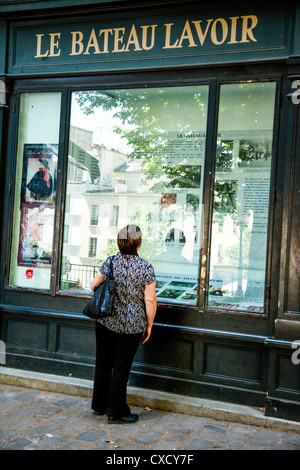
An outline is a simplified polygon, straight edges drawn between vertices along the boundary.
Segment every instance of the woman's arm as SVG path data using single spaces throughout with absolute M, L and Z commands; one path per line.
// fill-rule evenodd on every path
M 144 344 L 145 342 L 149 340 L 151 333 L 154 319 L 156 314 L 157 308 L 156 286 L 156 282 L 154 281 L 153 283 L 145 285 L 144 296 L 146 311 L 147 322 L 147 326 L 145 331 L 143 334 L 143 339 L 142 343 Z
M 99 271 L 98 271 L 96 275 L 92 281 L 91 284 L 91 290 L 94 291 L 95 287 L 97 287 L 102 283 L 103 283 L 105 279 L 103 274 Z

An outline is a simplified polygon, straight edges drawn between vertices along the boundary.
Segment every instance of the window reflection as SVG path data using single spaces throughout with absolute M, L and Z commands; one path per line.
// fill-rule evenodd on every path
M 108 256 L 117 252 L 116 238 L 118 230 L 131 221 L 141 227 L 143 235 L 143 245 L 139 254 L 153 264 L 157 275 L 158 300 L 162 302 L 177 302 L 195 305 L 197 297 L 199 250 L 201 242 L 200 223 L 202 212 L 203 177 L 208 88 L 207 86 L 159 88 L 140 90 L 129 90 L 78 92 L 72 94 L 72 105 L 66 198 L 69 210 L 65 212 L 65 226 L 69 227 L 68 243 L 63 244 L 63 265 L 60 289 L 84 292 L 89 292 L 90 281 L 101 262 Z
M 209 290 L 209 306 L 213 307 L 262 313 L 264 309 L 264 294 L 269 202 L 269 197 L 275 89 L 275 83 L 245 83 L 241 84 L 222 85 L 221 90 L 219 110 L 218 137 L 216 152 L 216 167 L 215 176 Z
M 17 155 L 12 242 L 9 285 L 37 289 L 50 289 L 53 242 L 54 221 L 58 156 L 59 126 L 61 99 L 61 93 L 21 93 L 20 98 Z

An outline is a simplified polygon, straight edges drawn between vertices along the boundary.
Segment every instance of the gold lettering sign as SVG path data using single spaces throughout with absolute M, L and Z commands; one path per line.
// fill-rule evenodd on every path
M 37 39 L 37 51 L 35 57 L 35 58 L 60 56 L 61 51 L 62 50 L 58 48 L 59 46 L 59 41 L 61 34 L 62 33 L 50 33 L 49 36 L 50 36 L 49 45 L 49 49 L 42 53 L 41 48 L 42 50 L 42 39 L 44 35 L 45 34 L 38 34 L 36 35 Z
M 154 24 L 122 26 L 113 28 L 101 29 L 91 26 L 89 32 L 78 30 L 71 31 L 62 36 L 62 32 L 40 33 L 36 34 L 36 59 L 61 56 L 61 52 L 70 56 L 92 55 L 133 52 L 150 51 L 159 44 L 160 49 L 167 50 L 189 48 L 201 48 L 207 44 L 218 47 L 224 44 L 229 45 L 244 43 L 257 42 L 255 35 L 255 29 L 259 23 L 256 15 L 245 15 L 243 16 L 232 16 L 227 19 L 221 17 L 214 19 L 198 20 L 186 20 L 181 30 L 175 22 L 166 22 L 162 25 Z M 66 41 L 66 35 L 70 36 Z

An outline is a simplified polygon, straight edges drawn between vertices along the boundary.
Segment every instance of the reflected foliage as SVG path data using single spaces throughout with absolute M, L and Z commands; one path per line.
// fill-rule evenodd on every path
M 129 90 L 81 92 L 77 92 L 77 101 L 86 115 L 93 113 L 95 109 L 100 108 L 105 111 L 113 110 L 114 116 L 120 124 L 114 127 L 114 133 L 121 136 L 126 142 L 131 150 L 128 156 L 129 160 L 140 159 L 146 171 L 146 180 L 159 179 L 152 187 L 153 192 L 160 192 L 165 188 L 200 188 L 200 167 L 196 165 L 189 165 L 183 151 L 182 162 L 174 164 L 168 163 L 169 151 L 168 146 L 170 128 L 174 133 L 188 134 L 196 130 L 189 124 L 193 122 L 197 129 L 197 117 L 201 112 L 204 117 L 206 112 L 205 99 L 201 93 L 185 92 L 183 96 L 177 94 L 170 89 L 151 89 L 150 93 L 142 90 Z

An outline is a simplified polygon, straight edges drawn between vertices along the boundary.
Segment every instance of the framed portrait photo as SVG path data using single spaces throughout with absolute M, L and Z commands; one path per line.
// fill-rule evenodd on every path
M 57 170 L 58 150 L 58 144 L 24 144 L 23 164 L 22 183 L 21 199 L 23 203 L 35 203 L 51 205 L 55 203 Z

